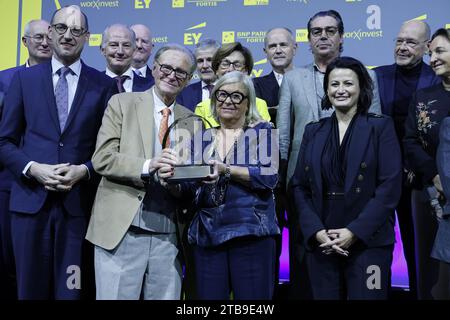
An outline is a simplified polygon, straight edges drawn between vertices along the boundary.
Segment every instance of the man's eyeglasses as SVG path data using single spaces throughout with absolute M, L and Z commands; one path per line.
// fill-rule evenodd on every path
M 48 41 L 48 38 L 46 34 L 37 34 L 33 36 L 29 36 L 25 35 L 24 37 L 28 39 L 34 39 L 32 40 L 36 43 L 42 43 L 46 38 Z
M 224 69 L 228 69 L 232 64 L 234 69 L 235 70 L 240 71 L 244 68 L 244 64 L 238 61 L 232 62 L 228 60 L 222 60 L 220 64 L 220 67 Z
M 417 41 L 412 39 L 396 38 L 394 40 L 396 46 L 399 47 L 403 45 L 405 43 L 406 46 L 410 48 L 414 48 L 420 44 L 425 43 L 429 40 L 421 41 Z
M 177 79 L 184 80 L 189 76 L 189 75 L 190 74 L 185 71 L 178 69 L 174 69 L 174 68 L 170 66 L 165 64 L 161 64 L 157 61 L 156 61 L 160 66 L 159 70 L 164 74 L 167 76 L 168 76 L 174 72 Z
M 224 102 L 230 97 L 231 102 L 234 104 L 239 104 L 245 99 L 249 97 L 243 94 L 237 91 L 231 92 L 233 93 L 228 93 L 227 91 L 221 90 L 217 90 L 215 93 L 216 100 L 220 102 Z
M 317 38 L 322 36 L 323 32 L 324 30 L 325 32 L 327 37 L 331 37 L 335 35 L 338 31 L 338 28 L 336 27 L 328 27 L 322 28 L 318 27 L 316 28 L 311 28 L 310 32 L 311 36 Z
M 70 29 L 70 33 L 75 37 L 79 37 L 88 32 L 88 30 L 84 30 L 86 29 L 79 27 L 81 28 L 75 27 L 69 28 L 66 24 L 60 23 L 58 24 L 56 24 L 52 25 L 52 26 L 59 35 L 62 35 L 66 33 L 68 28 L 69 29 Z

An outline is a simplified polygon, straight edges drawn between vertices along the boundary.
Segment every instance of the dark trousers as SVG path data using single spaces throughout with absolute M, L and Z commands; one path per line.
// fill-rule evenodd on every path
M 417 299 L 417 288 L 416 269 L 415 246 L 414 227 L 413 222 L 411 201 L 411 195 L 412 189 L 403 186 L 401 197 L 398 205 L 396 210 L 397 214 L 403 247 L 403 251 L 407 265 L 408 270 L 409 288 L 412 298 Z
M 12 213 L 12 221 L 13 246 L 15 257 L 19 299 L 77 299 L 81 297 L 80 281 L 83 276 L 82 265 L 82 249 L 87 226 L 87 217 L 75 217 L 68 214 L 58 197 L 50 195 L 41 211 L 35 214 Z
M 4 190 L 0 190 L 0 300 L 6 299 L 11 300 L 17 298 L 15 274 L 15 268 L 11 234 L 11 215 L 9 211 L 9 191 Z
M 231 290 L 235 300 L 272 300 L 274 284 L 276 244 L 273 237 L 243 237 L 231 240 L 219 246 L 207 248 L 196 246 L 193 247 L 193 251 L 195 264 L 197 291 L 198 298 L 202 300 L 229 300 Z
M 355 250 L 349 249 L 350 253 L 349 257 L 340 256 L 336 254 L 326 255 L 322 253 L 322 249 L 318 248 L 311 252 L 306 253 L 306 261 L 312 288 L 313 296 L 314 300 L 341 300 L 345 299 L 354 300 L 382 300 L 388 298 L 390 274 L 392 259 L 393 245 L 384 247 Z

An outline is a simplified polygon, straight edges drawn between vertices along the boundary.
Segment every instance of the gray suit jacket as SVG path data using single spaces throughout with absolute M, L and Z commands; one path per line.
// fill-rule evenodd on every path
M 105 249 L 110 250 L 117 246 L 129 228 L 146 194 L 147 189 L 141 177 L 143 166 L 145 161 L 155 156 L 153 148 L 155 136 L 154 129 L 153 93 L 152 88 L 144 92 L 124 93 L 114 95 L 110 100 L 102 121 L 102 125 L 98 134 L 96 148 L 92 160 L 94 169 L 103 176 L 98 188 L 86 237 L 92 243 Z M 160 191 L 157 196 L 152 196 L 151 210 L 165 215 L 174 214 L 176 201 L 167 192 L 162 196 Z M 174 118 L 178 119 L 193 113 L 177 103 L 174 109 Z M 178 127 L 193 131 L 193 124 L 189 121 L 182 121 Z
M 311 64 L 304 67 L 297 68 L 288 72 L 284 76 L 280 89 L 279 104 L 277 115 L 277 128 L 279 128 L 279 143 L 281 159 L 288 160 L 288 164 L 286 181 L 288 184 L 294 173 L 305 127 L 308 123 L 319 120 L 319 107 L 316 97 L 314 75 L 314 66 Z M 374 84 L 374 98 L 370 108 L 370 112 L 381 114 L 381 109 L 376 74 L 372 70 L 368 70 Z

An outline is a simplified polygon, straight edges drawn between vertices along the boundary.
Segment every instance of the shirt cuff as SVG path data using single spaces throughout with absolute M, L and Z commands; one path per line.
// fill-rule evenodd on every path
M 31 179 L 31 178 L 27 173 L 32 164 L 36 162 L 34 161 L 30 161 L 25 167 L 23 171 L 22 172 L 22 173 L 26 178 Z
M 80 164 L 85 167 L 87 172 L 87 176 L 86 179 L 89 180 L 90 180 L 90 177 L 91 179 L 89 168 L 84 164 Z
M 142 174 L 149 174 L 149 170 L 151 161 L 151 159 L 149 159 L 145 161 L 143 165 Z

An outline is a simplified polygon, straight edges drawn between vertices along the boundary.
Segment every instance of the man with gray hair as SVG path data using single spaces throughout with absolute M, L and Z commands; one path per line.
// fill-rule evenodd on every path
M 197 68 L 197 73 L 200 79 L 200 81 L 194 83 L 185 88 L 177 98 L 177 102 L 178 102 L 187 108 L 193 111 L 199 102 L 210 99 L 210 94 L 217 78 L 215 73 L 212 68 L 212 59 L 218 48 L 220 48 L 220 44 L 216 40 L 210 39 L 205 39 L 200 41 L 197 45 L 194 53 L 196 58 Z
M 101 48 L 101 51 L 106 60 L 106 75 L 116 80 L 119 93 L 124 92 L 141 92 L 150 88 L 152 84 L 149 80 L 136 76 L 131 67 L 133 56 L 136 50 L 136 39 L 134 31 L 127 26 L 122 24 L 114 24 L 107 27 L 103 33 Z
M 97 140 L 97 145 L 92 160 L 95 169 L 102 177 L 96 197 L 86 238 L 95 245 L 95 266 L 97 299 L 137 299 L 141 298 L 153 300 L 180 299 L 182 276 L 182 270 L 179 251 L 178 230 L 175 215 L 177 201 L 171 196 L 170 192 L 155 179 L 155 172 L 162 166 L 173 163 L 173 156 L 164 138 L 170 125 L 175 121 L 181 119 L 176 127 L 193 131 L 193 123 L 183 118 L 193 113 L 175 102 L 176 97 L 190 80 L 195 69 L 195 58 L 189 50 L 179 45 L 174 44 L 164 46 L 157 51 L 152 69 L 155 85 L 145 92 L 119 94 L 112 97 L 104 116 Z
M 146 26 L 142 24 L 135 24 L 130 27 L 134 32 L 136 36 L 136 49 L 133 55 L 132 66 L 133 71 L 139 76 L 145 78 L 150 81 L 152 86 L 154 83 L 154 81 L 151 70 L 147 64 L 151 55 L 154 45 L 152 42 L 152 38 L 150 29 Z
M 408 114 L 408 108 L 413 94 L 416 90 L 429 87 L 440 82 L 440 78 L 436 76 L 431 67 L 422 60 L 427 51 L 427 44 L 430 37 L 430 29 L 427 23 L 423 21 L 412 20 L 403 23 L 395 40 L 394 53 L 395 64 L 381 66 L 374 69 L 376 73 L 380 92 L 381 105 L 383 114 L 389 115 L 393 118 L 399 143 L 403 146 L 402 140 L 405 134 L 404 124 Z M 413 298 L 417 298 L 417 292 L 414 226 L 412 214 L 411 197 L 413 180 L 408 181 L 408 177 L 412 176 L 404 159 L 404 181 L 400 201 L 396 210 L 400 228 L 404 254 L 407 263 L 410 293 Z

